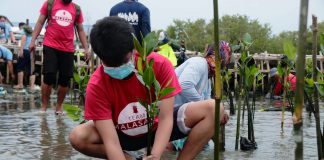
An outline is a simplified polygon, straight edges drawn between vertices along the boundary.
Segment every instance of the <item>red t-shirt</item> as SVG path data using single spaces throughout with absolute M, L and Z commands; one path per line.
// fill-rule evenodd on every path
M 290 89 L 291 91 L 295 91 L 296 87 L 296 76 L 290 73 L 288 77 L 287 76 L 287 80 L 290 84 Z M 280 77 L 278 76 L 277 75 L 276 80 L 277 81 L 274 89 L 274 95 L 278 95 L 277 96 L 281 94 L 283 87 L 283 86 L 280 81 Z
M 61 51 L 68 52 L 74 52 L 74 24 L 76 16 L 76 9 L 73 3 L 67 4 L 69 5 L 64 4 L 61 0 L 54 0 L 53 7 L 52 5 L 51 17 L 49 17 L 48 25 L 47 25 L 43 44 Z M 49 2 L 45 1 L 40 11 L 41 15 L 47 16 L 48 14 L 48 3 Z M 77 21 L 77 24 L 82 24 L 83 22 L 83 18 L 81 10 L 80 13 L 79 17 Z
M 146 93 L 144 85 L 138 80 L 135 74 L 125 80 L 119 80 L 112 78 L 103 71 L 103 66 L 99 66 L 90 78 L 86 91 L 85 114 L 85 119 L 90 120 L 105 120 L 112 119 L 115 125 L 116 129 L 129 136 L 138 136 L 147 133 L 146 118 L 146 109 L 137 101 L 146 99 Z M 169 86 L 176 89 L 164 98 L 168 98 L 174 96 L 182 91 L 172 65 L 169 60 L 156 53 L 152 53 L 149 57 L 154 59 L 154 64 L 153 66 L 157 81 L 161 84 L 161 88 L 165 86 L 172 77 L 172 80 Z

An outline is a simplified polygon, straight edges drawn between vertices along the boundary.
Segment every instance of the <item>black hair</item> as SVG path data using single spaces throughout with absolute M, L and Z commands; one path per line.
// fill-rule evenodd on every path
M 20 22 L 18 25 L 19 28 L 27 24 L 23 22 Z
M 125 19 L 115 16 L 106 17 L 98 21 L 94 24 L 90 34 L 90 40 L 93 50 L 104 63 L 110 67 L 117 67 L 125 63 L 127 63 L 128 59 L 127 57 L 128 53 L 134 49 L 133 38 L 132 34 L 133 30 L 132 26 Z

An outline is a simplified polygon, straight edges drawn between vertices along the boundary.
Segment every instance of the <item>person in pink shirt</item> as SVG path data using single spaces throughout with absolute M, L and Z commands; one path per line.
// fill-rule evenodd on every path
M 274 96 L 280 96 L 283 92 L 283 86 L 280 80 L 280 76 L 278 75 L 277 68 L 271 68 L 270 72 L 269 73 L 270 77 L 272 80 L 270 81 L 274 82 L 270 85 L 274 86 L 271 88 Z M 296 87 L 296 76 L 290 73 L 289 74 L 287 78 L 287 82 L 290 83 L 290 91 L 295 91 Z
M 133 151 L 146 147 L 147 143 L 147 124 L 146 109 L 138 101 L 148 98 L 146 92 L 145 87 L 141 82 L 141 78 L 136 75 L 138 54 L 134 49 L 133 37 L 132 36 L 133 30 L 131 25 L 124 19 L 115 16 L 103 18 L 94 25 L 90 35 L 91 45 L 94 51 L 102 61 L 102 65 L 98 67 L 91 77 L 87 86 L 86 92 L 84 118 L 89 121 L 74 128 L 69 137 L 71 145 L 77 150 L 89 156 L 115 160 L 121 160 L 126 159 L 122 150 Z M 175 96 L 182 91 L 178 81 L 171 62 L 166 58 L 153 51 L 148 57 L 148 59 L 154 59 L 153 69 L 157 80 L 161 85 L 161 87 L 171 87 L 175 89 L 169 94 L 162 98 L 159 106 L 159 114 L 153 126 L 155 138 L 152 140 L 153 144 L 151 155 L 143 159 L 159 160 L 161 157 L 169 141 L 175 140 L 188 136 L 188 140 L 183 149 L 178 156 L 178 160 L 184 160 L 193 159 L 201 151 L 203 147 L 214 135 L 215 100 L 206 100 L 195 102 L 186 103 L 178 107 L 174 107 Z M 222 107 L 221 112 L 223 117 L 224 108 Z
M 75 49 L 74 48 L 74 25 L 76 28 L 86 55 L 89 58 L 88 46 L 85 33 L 83 27 L 83 18 L 81 9 L 78 17 L 77 10 L 78 6 L 71 1 L 73 0 L 48 0 L 44 2 L 40 11 L 40 15 L 34 29 L 31 42 L 29 48 L 31 52 L 35 50 L 36 47 L 35 42 L 46 20 L 47 20 L 47 23 L 45 35 L 43 43 L 43 68 L 42 73 L 44 77 L 42 84 L 42 99 L 41 112 L 45 114 L 50 97 L 52 86 L 56 81 L 56 74 L 59 72 L 56 111 L 55 113 L 59 115 L 62 114 L 62 104 L 68 91 L 69 82 L 73 74 L 73 67 L 74 62 L 73 57 Z M 52 5 L 49 5 L 51 1 Z

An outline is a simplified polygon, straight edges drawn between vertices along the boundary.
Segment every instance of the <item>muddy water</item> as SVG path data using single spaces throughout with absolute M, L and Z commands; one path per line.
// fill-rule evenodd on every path
M 83 155 L 72 149 L 68 141 L 68 135 L 72 128 L 79 123 L 71 121 L 67 116 L 59 117 L 54 115 L 53 107 L 49 108 L 48 112 L 45 116 L 38 114 L 40 103 L 40 94 L 19 94 L 10 94 L 5 97 L 0 97 L 0 159 L 46 159 L 53 159 L 57 160 L 68 159 L 95 159 Z M 282 132 L 280 127 L 281 119 L 281 112 L 269 112 L 257 111 L 255 114 L 255 135 L 258 146 L 258 150 L 245 152 L 241 151 L 235 151 L 236 116 L 232 116 L 229 122 L 226 126 L 226 150 L 222 154 L 222 159 L 232 160 L 243 159 L 270 160 L 277 159 L 281 159 L 285 160 L 294 159 L 294 155 L 295 143 L 292 134 L 292 130 L 293 126 L 291 120 L 291 113 L 287 111 L 285 117 L 284 131 Z M 317 155 L 315 127 L 315 121 L 313 117 L 309 119 L 305 112 L 304 119 L 304 159 L 317 159 Z M 210 147 L 204 150 L 196 159 L 206 160 L 213 159 L 213 148 L 211 144 Z M 260 109 L 264 106 L 274 106 L 279 101 L 260 101 L 258 104 Z M 177 152 L 169 152 L 164 155 L 164 159 L 175 159 Z M 241 131 L 242 136 L 247 136 L 247 122 L 245 122 Z M 321 119 L 324 120 L 324 114 L 321 114 Z

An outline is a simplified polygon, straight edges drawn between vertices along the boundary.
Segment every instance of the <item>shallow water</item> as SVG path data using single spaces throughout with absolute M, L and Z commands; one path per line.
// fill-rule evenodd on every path
M 5 97 L 0 97 L 0 159 L 53 159 L 57 160 L 66 159 L 94 159 L 81 154 L 73 149 L 68 142 L 68 135 L 72 128 L 78 124 L 78 122 L 74 122 L 66 116 L 58 117 L 54 115 L 53 107 L 49 108 L 47 114 L 42 116 L 38 114 L 40 103 L 40 94 L 20 94 L 10 94 Z M 280 159 L 285 160 L 294 159 L 294 155 L 295 143 L 292 134 L 292 130 L 293 126 L 291 120 L 291 114 L 288 110 L 285 114 L 284 132 L 281 131 L 281 112 L 270 112 L 256 111 L 254 125 L 256 142 L 258 143 L 258 149 L 253 151 L 235 151 L 236 115 L 231 117 L 226 127 L 226 142 L 225 151 L 221 154 L 222 158 L 227 160 L 248 159 L 267 160 Z M 315 127 L 315 122 L 314 117 L 309 118 L 305 112 L 304 119 L 304 159 L 317 159 L 317 151 Z M 210 147 L 201 153 L 196 159 L 206 160 L 213 159 L 213 148 L 211 144 Z M 259 108 L 266 106 L 274 106 L 278 101 L 268 101 L 258 101 Z M 169 152 L 164 155 L 164 159 L 175 159 L 177 152 Z M 241 136 L 247 137 L 247 122 L 244 122 L 241 132 Z M 324 120 L 324 114 L 321 114 L 321 119 Z

